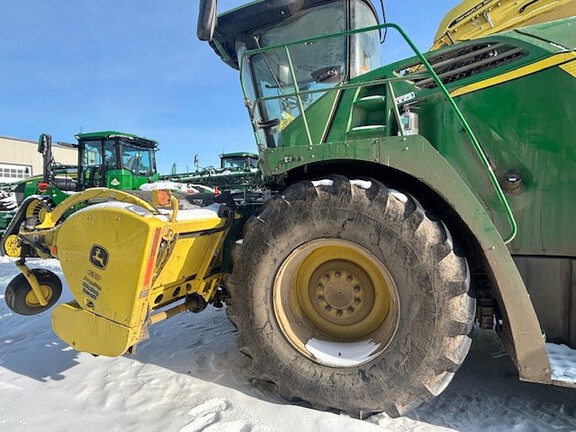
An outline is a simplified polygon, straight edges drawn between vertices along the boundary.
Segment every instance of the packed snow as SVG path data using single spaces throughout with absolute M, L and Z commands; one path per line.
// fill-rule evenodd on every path
M 157 181 L 159 182 L 147 183 L 140 186 L 140 190 L 144 191 L 161 190 L 168 190 L 182 192 L 188 194 L 192 194 L 200 192 L 200 190 L 186 183 L 182 183 L 170 181 Z
M 557 381 L 576 384 L 576 358 L 575 360 L 576 352 L 565 345 L 558 345 L 547 343 L 547 349 L 550 359 L 552 371 L 552 379 Z
M 476 329 L 470 354 L 450 385 L 441 395 L 400 419 L 392 419 L 382 414 L 361 420 L 289 404 L 265 388 L 250 383 L 248 360 L 236 349 L 234 328 L 226 318 L 224 309 L 209 308 L 200 314 L 186 313 L 151 327 L 150 339 L 140 344 L 138 353 L 117 358 L 96 357 L 74 351 L 55 336 L 50 327 L 50 312 L 34 316 L 19 316 L 9 311 L 3 299 L 5 286 L 18 272 L 9 259 L 0 258 L 0 432 L 70 431 L 95 432 L 167 431 L 186 432 L 275 432 L 280 431 L 311 432 L 346 431 L 355 432 L 412 431 L 417 432 L 456 431 L 576 431 L 576 389 L 523 383 L 519 381 L 515 368 L 493 332 Z M 566 347 L 548 345 L 551 351 L 559 350 L 557 369 L 572 374 L 576 367 L 576 353 Z M 58 262 L 53 260 L 29 260 L 30 267 L 44 267 L 61 274 Z M 61 301 L 71 300 L 66 285 Z

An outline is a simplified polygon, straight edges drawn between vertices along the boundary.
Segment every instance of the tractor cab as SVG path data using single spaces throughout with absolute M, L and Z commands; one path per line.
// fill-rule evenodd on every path
M 239 171 L 245 171 L 256 170 L 258 161 L 258 155 L 251 153 L 239 152 L 234 153 L 225 153 L 220 155 L 221 167 L 222 170 Z
M 326 124 L 338 99 L 338 91 L 331 91 L 351 79 L 380 66 L 379 30 L 349 34 L 340 33 L 378 25 L 378 18 L 372 3 L 362 0 L 282 0 L 273 2 L 256 2 L 218 16 L 217 24 L 211 37 L 210 32 L 211 20 L 203 22 L 201 13 L 199 23 L 199 37 L 211 40 L 210 44 L 223 61 L 232 67 L 240 70 L 243 88 L 259 149 L 284 146 L 290 136 L 294 139 L 293 132 L 305 130 L 305 136 L 297 138 L 306 142 L 321 142 L 326 129 L 309 127 L 309 123 Z
M 79 190 L 95 187 L 108 187 L 114 189 L 126 190 L 137 189 L 143 184 L 153 180 L 157 180 L 158 175 L 156 170 L 155 153 L 158 147 L 157 142 L 130 134 L 111 131 L 80 134 L 76 135 L 78 142 L 79 166 L 78 178 Z

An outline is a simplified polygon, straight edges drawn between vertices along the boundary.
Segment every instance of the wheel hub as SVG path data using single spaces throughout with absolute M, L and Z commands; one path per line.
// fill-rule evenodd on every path
M 310 301 L 317 313 L 324 319 L 333 323 L 343 325 L 357 323 L 363 320 L 368 314 L 373 306 L 374 297 L 371 291 L 370 282 L 365 272 L 354 263 L 343 260 L 332 260 L 320 266 L 312 276 L 309 287 Z
M 352 363 L 368 361 L 386 348 L 396 331 L 399 313 L 398 293 L 392 277 L 382 262 L 366 249 L 350 241 L 339 239 L 317 239 L 309 242 L 295 249 L 283 262 L 275 279 L 273 291 L 274 311 L 278 323 L 283 333 L 292 346 L 307 357 L 319 363 L 334 364 L 314 351 L 317 344 L 337 344 L 339 353 L 345 351 L 356 352 L 359 346 L 372 346 L 372 351 L 360 360 L 354 359 Z

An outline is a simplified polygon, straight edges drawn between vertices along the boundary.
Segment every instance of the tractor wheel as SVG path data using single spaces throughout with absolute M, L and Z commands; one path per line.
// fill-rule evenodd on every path
M 15 258 L 20 257 L 21 251 L 21 245 L 17 234 L 11 234 L 2 239 L 3 243 L 3 249 L 7 257 Z
M 58 276 L 49 270 L 43 269 L 34 269 L 32 270 L 38 281 L 41 289 L 48 302 L 46 306 L 42 306 L 33 291 L 28 281 L 23 274 L 20 274 L 10 281 L 5 290 L 5 299 L 8 307 L 14 312 L 21 315 L 34 315 L 42 312 L 53 306 L 58 300 L 62 292 L 62 285 Z
M 469 294 L 469 270 L 466 260 L 455 253 L 450 235 L 442 222 L 431 219 L 419 204 L 409 195 L 390 190 L 375 180 L 349 180 L 339 175 L 317 182 L 301 181 L 266 202 L 259 216 L 251 218 L 245 225 L 243 240 L 237 242 L 233 250 L 233 271 L 226 283 L 231 295 L 227 310 L 228 316 L 238 329 L 240 350 L 253 360 L 254 374 L 258 380 L 274 384 L 281 395 L 290 401 L 304 401 L 317 409 L 336 410 L 362 417 L 381 411 L 397 417 L 444 390 L 463 361 L 470 347 L 475 301 Z

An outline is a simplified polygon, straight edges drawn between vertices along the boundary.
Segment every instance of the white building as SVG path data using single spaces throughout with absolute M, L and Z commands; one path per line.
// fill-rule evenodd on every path
M 43 155 L 37 151 L 38 145 L 36 141 L 0 136 L 0 183 L 14 182 L 35 175 L 41 175 L 43 167 Z M 53 143 L 52 150 L 54 160 L 64 165 L 77 165 L 78 161 L 78 155 L 77 150 L 71 143 Z

